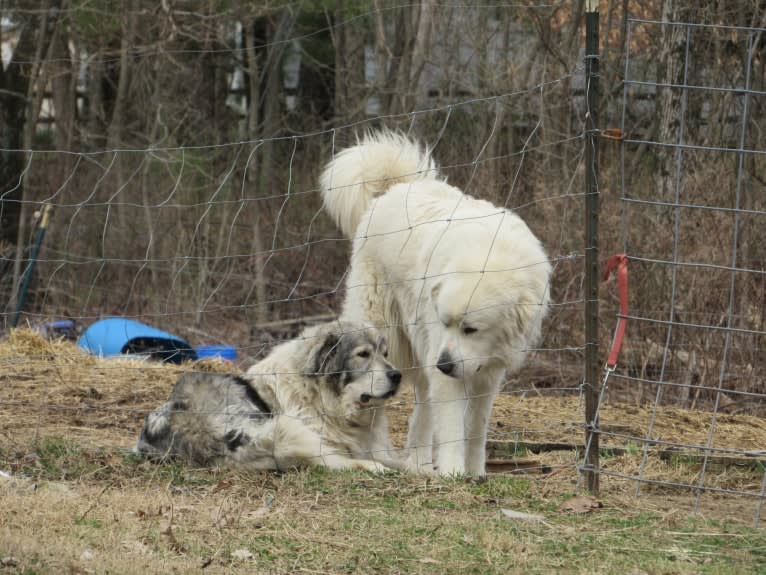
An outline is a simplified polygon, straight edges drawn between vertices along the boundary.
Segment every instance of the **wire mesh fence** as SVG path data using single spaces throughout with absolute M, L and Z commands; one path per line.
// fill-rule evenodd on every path
M 686 489 L 695 511 L 703 499 L 735 495 L 744 498 L 756 524 L 761 520 L 764 495 L 764 454 L 763 259 L 756 245 L 762 244 L 765 219 L 760 171 L 763 146 L 759 126 L 763 80 L 753 72 L 764 34 L 761 28 L 703 25 L 690 22 L 631 18 L 627 23 L 628 37 L 652 36 L 660 39 L 669 59 L 661 67 L 648 64 L 630 40 L 625 60 L 619 158 L 620 217 L 612 220 L 621 230 L 621 249 L 627 256 L 630 281 L 630 311 L 619 316 L 628 322 L 628 340 L 616 371 L 606 369 L 601 396 L 599 437 L 606 446 L 620 446 L 619 454 L 635 453 L 634 466 L 626 470 L 603 458 L 598 473 L 605 478 L 632 481 L 637 495 L 648 490 Z M 650 406 L 638 420 L 626 422 L 609 412 L 609 406 L 627 401 Z M 651 106 L 660 126 L 653 137 L 637 118 L 637 111 Z M 718 76 L 705 64 L 714 52 L 726 61 L 727 75 Z
M 522 25 L 550 6 L 431 6 L 435 30 L 421 78 L 427 88 L 399 97 L 378 89 L 374 48 L 363 46 L 361 112 L 347 117 L 321 115 L 301 86 L 311 75 L 296 62 L 310 59 L 308 42 L 325 29 L 300 30 L 297 15 L 282 13 L 272 34 L 256 47 L 244 26 L 231 17 L 232 45 L 214 49 L 135 49 L 134 57 L 147 79 L 131 93 L 151 110 L 142 138 L 129 138 L 129 123 L 110 141 L 88 139 L 85 128 L 69 146 L 58 145 L 63 122 L 52 113 L 33 146 L 3 147 L 20 169 L 3 193 L 5 211 L 12 196 L 28 227 L 22 236 L 28 251 L 3 246 L 3 322 L 54 333 L 63 319 L 74 338 L 105 317 L 130 320 L 174 334 L 194 349 L 221 344 L 237 351 L 231 363 L 169 363 L 90 356 L 70 344 L 15 331 L 0 344 L 2 430 L 4 451 L 26 452 L 44 438 L 63 437 L 99 449 L 128 449 L 135 441 L 145 416 L 165 401 L 178 374 L 193 371 L 243 371 L 263 358 L 278 342 L 296 338 L 304 326 L 336 318 L 348 295 L 345 280 L 352 246 L 323 210 L 318 178 L 324 164 L 368 129 L 392 128 L 430 147 L 443 175 L 467 194 L 509 208 L 523 218 L 545 246 L 553 269 L 550 312 L 526 367 L 505 382 L 489 422 L 489 462 L 535 472 L 590 470 L 606 480 L 603 489 L 633 481 L 636 494 L 685 487 L 696 509 L 703 493 L 755 499 L 758 522 L 764 497 L 763 342 L 763 213 L 760 118 L 763 76 L 754 72 L 760 60 L 761 29 L 627 19 L 623 82 L 605 86 L 602 105 L 620 85 L 623 93 L 619 142 L 603 138 L 598 189 L 602 205 L 601 255 L 624 250 L 630 262 L 629 334 L 616 370 L 607 372 L 599 393 L 596 466 L 583 466 L 584 439 L 583 363 L 587 340 L 582 321 L 586 299 L 582 226 L 588 137 L 585 66 L 580 55 L 569 69 L 527 56 L 520 71 L 512 64 L 531 51 Z M 210 56 L 224 60 L 228 131 L 194 133 L 170 79 Z M 396 450 L 406 444 L 407 418 L 419 402 L 407 388 L 388 403 L 391 434 Z M 612 290 L 602 287 L 601 350 L 611 333 Z M 113 54 L 89 58 L 70 53 L 54 60 L 99 67 L 121 61 Z M 335 33 L 392 12 L 374 10 L 332 25 Z M 719 56 L 726 75 L 706 76 L 705 56 Z M 280 126 L 256 118 L 272 105 L 283 114 Z M 654 60 L 645 52 L 648 41 L 659 40 L 666 55 Z M 269 70 L 279 68 L 282 86 L 269 85 Z M 460 46 L 447 43 L 457 28 L 465 32 Z M 318 114 L 308 128 L 301 116 L 308 108 Z M 435 369 L 436 356 L 411 367 Z M 616 116 L 606 105 L 599 128 Z M 258 72 L 260 94 L 249 91 Z M 573 42 L 580 40 L 579 25 L 572 25 Z M 390 33 L 394 24 L 382 19 L 383 32 Z M 614 62 L 604 78 L 614 78 Z M 251 68 L 259 57 L 263 70 Z
M 4 432 L 10 445 L 23 452 L 41 438 L 63 436 L 96 448 L 130 448 L 145 416 L 165 401 L 178 373 L 205 369 L 242 371 L 264 358 L 279 341 L 299 339 L 302 327 L 336 318 L 349 292 L 345 280 L 352 242 L 341 235 L 322 209 L 318 177 L 325 164 L 367 130 L 387 128 L 406 134 L 430 148 L 441 175 L 468 194 L 516 211 L 544 241 L 556 276 L 551 315 L 559 325 L 576 325 L 583 299 L 578 283 L 581 254 L 577 229 L 582 142 L 580 67 L 549 66 L 518 75 L 509 63 L 529 47 L 517 36 L 520 20 L 545 7 L 434 6 L 430 15 L 434 29 L 471 31 L 454 47 L 439 33 L 424 47 L 438 63 L 425 63 L 416 92 L 393 95 L 399 104 L 375 89 L 375 46 L 365 48 L 362 112 L 345 118 L 338 109 L 322 129 L 302 129 L 301 113 L 314 105 L 301 83 L 309 80 L 309 38 L 328 31 L 320 27 L 298 34 L 298 15 L 284 11 L 277 30 L 250 54 L 248 26 L 232 26 L 234 47 L 225 50 L 133 49 L 140 71 L 178 67 L 192 73 L 195 60 L 213 55 L 227 60 L 228 110 L 244 109 L 243 116 L 230 118 L 236 127 L 217 138 L 171 127 L 172 121 L 188 122 L 173 109 L 162 78 L 150 77 L 159 105 L 150 101 L 156 121 L 148 122 L 148 146 L 122 135 L 112 146 L 86 140 L 72 147 L 55 146 L 64 119 L 57 108 L 40 128 L 51 144 L 4 149 L 20 168 L 4 198 L 23 190 L 24 196 L 14 202 L 28 226 L 24 238 L 40 237 L 38 223 L 47 220 L 39 252 L 6 253 L 3 321 L 54 334 L 64 320 L 70 333 L 86 345 L 96 325 L 112 320 L 122 344 L 131 339 L 137 324 L 164 332 L 140 334 L 148 345 L 170 336 L 193 350 L 222 345 L 236 352 L 236 360 L 222 366 L 92 358 L 58 342 L 37 342 L 18 332 L 7 339 L 2 361 L 11 385 L 3 387 Z M 492 459 L 554 443 L 544 422 L 515 417 L 517 409 L 537 409 L 540 396 L 568 397 L 576 410 L 582 335 L 577 330 L 547 330 L 544 341 L 533 350 L 532 376 L 510 381 L 501 393 L 490 426 Z M 268 77 L 270 52 L 282 46 L 278 109 L 289 131 L 263 125 L 250 137 L 253 114 L 267 114 L 268 98 L 239 88 L 251 80 L 249 55 L 260 57 Z M 389 406 L 395 448 L 404 447 L 408 416 L 418 403 L 407 389 Z M 91 67 L 114 64 L 119 58 L 72 54 L 55 60 Z M 384 7 L 332 25 L 336 33 L 393 11 Z M 580 435 L 581 423 L 567 413 L 557 425 L 557 434 Z M 438 357 L 427 357 L 408 370 L 434 370 Z M 132 357 L 156 354 L 156 350 L 135 344 Z M 544 174 L 555 175 L 564 185 L 546 186 Z M 387 36 L 396 31 L 385 18 L 381 23 Z M 567 466 L 574 470 L 576 451 L 570 450 Z M 101 341 L 91 349 L 103 352 L 107 344 Z M 268 90 L 268 78 L 261 78 L 259 89 Z M 78 111 L 85 124 L 88 106 Z M 81 100 L 90 95 L 87 82 Z

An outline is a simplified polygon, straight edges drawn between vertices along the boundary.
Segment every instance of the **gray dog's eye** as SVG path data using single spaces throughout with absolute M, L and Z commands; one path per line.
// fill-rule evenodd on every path
M 370 356 L 370 352 L 367 350 L 363 350 L 357 353 L 358 358 L 359 357 L 364 358 L 369 358 Z
M 462 329 L 462 333 L 466 335 L 468 335 L 474 333 L 478 331 L 477 328 L 466 326 L 465 325 Z

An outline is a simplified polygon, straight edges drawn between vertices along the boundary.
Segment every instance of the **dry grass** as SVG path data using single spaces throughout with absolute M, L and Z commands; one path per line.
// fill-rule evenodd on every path
M 399 573 L 516 572 L 757 573 L 766 549 L 764 531 L 749 530 L 757 500 L 714 493 L 704 494 L 700 515 L 690 516 L 693 493 L 661 486 L 643 486 L 639 501 L 632 497 L 636 483 L 602 476 L 604 509 L 584 517 L 560 514 L 557 506 L 576 489 L 578 453 L 564 450 L 531 454 L 528 450 L 545 443 L 581 443 L 582 417 L 578 400 L 574 397 L 503 394 L 498 400 L 492 420 L 493 442 L 551 471 L 523 476 L 496 475 L 483 482 L 390 475 L 375 477 L 359 473 L 335 474 L 320 470 L 284 474 L 241 474 L 223 470 L 194 470 L 172 463 L 156 465 L 134 459 L 121 449 L 132 445 L 144 414 L 165 399 L 179 372 L 192 369 L 224 370 L 232 367 L 214 362 L 181 366 L 93 358 L 62 341 L 45 341 L 29 331 L 14 331 L 0 346 L 0 469 L 10 472 L 13 479 L 0 480 L 0 561 L 12 555 L 19 561 L 9 572 L 42 573 L 264 572 Z M 655 436 L 672 442 L 705 443 L 710 414 L 664 407 L 658 410 Z M 764 421 L 755 417 L 720 415 L 715 445 L 748 449 L 762 448 L 766 430 Z M 662 459 L 654 448 L 645 463 L 645 478 L 694 484 L 700 473 L 699 461 L 680 456 Z M 764 470 L 755 465 L 720 465 L 709 468 L 704 485 L 758 493 Z M 606 428 L 640 436 L 646 433 L 650 409 L 617 404 L 605 406 L 601 418 Z M 602 458 L 603 469 L 627 475 L 637 475 L 643 457 L 639 446 L 604 438 L 607 448 Z M 405 393 L 391 411 L 393 436 L 402 441 L 412 398 Z M 513 524 L 499 515 L 500 507 L 546 515 L 545 524 Z
M 95 358 L 68 342 L 44 340 L 31 330 L 14 330 L 0 345 L 0 412 L 2 419 L 0 430 L 24 440 L 30 436 L 57 432 L 85 440 L 99 446 L 126 446 L 137 432 L 143 415 L 164 401 L 179 374 L 185 371 L 229 371 L 235 367 L 217 361 L 205 360 L 179 366 L 139 360 Z M 550 443 L 581 443 L 583 417 L 581 402 L 577 396 L 507 392 L 498 398 L 493 415 L 492 429 L 495 440 L 514 439 L 525 442 Z M 688 410 L 667 406 L 658 406 L 653 437 L 659 440 L 698 445 L 705 445 L 711 418 L 710 412 Z M 755 416 L 718 414 L 713 447 L 746 450 L 762 450 L 766 429 L 766 420 Z M 628 436 L 645 437 L 652 413 L 651 407 L 625 404 L 606 404 L 600 414 L 602 426 L 606 431 Z M 405 391 L 391 408 L 392 432 L 395 442 L 401 443 L 406 433 L 407 420 L 413 399 L 410 392 Z M 608 446 L 622 445 L 618 438 L 606 436 L 603 441 Z
M 17 573 L 26 573 L 278 573 L 757 573 L 766 552 L 766 533 L 731 520 L 721 521 L 701 515 L 693 518 L 670 503 L 661 508 L 618 497 L 606 497 L 603 508 L 581 516 L 558 510 L 572 493 L 531 478 L 494 476 L 484 481 L 441 479 L 397 475 L 372 476 L 360 472 L 332 473 L 320 469 L 278 475 L 270 473 L 241 474 L 222 470 L 195 470 L 170 464 L 156 465 L 110 454 L 84 453 L 71 444 L 50 441 L 41 444 L 37 458 L 22 469 L 29 479 L 0 480 L 0 560 L 15 557 Z M 501 515 L 503 507 L 544 516 L 543 523 L 510 522 Z
M 63 340 L 51 341 L 43 339 L 31 330 L 14 330 L 0 345 L 0 418 L 0 431 L 10 442 L 22 444 L 39 437 L 52 436 L 67 437 L 102 447 L 127 447 L 139 431 L 144 415 L 166 400 L 175 381 L 181 372 L 193 370 L 212 371 L 226 371 L 231 367 L 217 361 L 205 360 L 179 366 L 139 360 L 95 358 L 71 343 Z

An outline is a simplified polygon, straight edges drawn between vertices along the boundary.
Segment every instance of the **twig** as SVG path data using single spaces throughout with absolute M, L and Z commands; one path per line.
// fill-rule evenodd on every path
M 90 511 L 98 504 L 101 497 L 113 484 L 113 482 L 110 482 L 102 489 L 93 501 L 89 506 L 82 514 L 79 518 L 77 522 L 82 522 Z

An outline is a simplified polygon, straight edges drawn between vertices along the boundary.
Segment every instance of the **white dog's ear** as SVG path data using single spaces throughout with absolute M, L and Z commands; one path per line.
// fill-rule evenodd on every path
M 340 338 L 337 334 L 329 333 L 318 339 L 316 343 L 309 352 L 306 366 L 304 370 L 304 375 L 316 377 L 325 374 L 339 373 L 341 366 L 339 368 L 338 363 Z
M 510 318 L 509 327 L 512 333 L 514 339 L 521 337 L 526 339 L 528 345 L 536 345 L 540 338 L 541 334 L 541 325 L 547 303 L 546 301 L 540 301 L 539 297 L 532 291 L 524 289 L 519 291 L 516 303 L 511 305 L 509 311 Z

